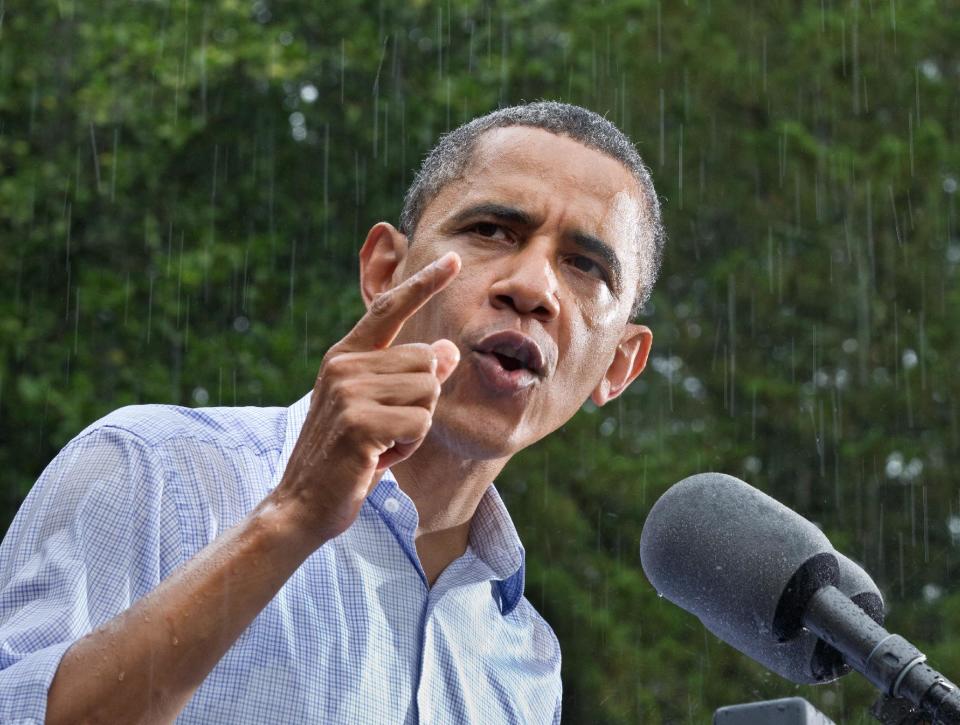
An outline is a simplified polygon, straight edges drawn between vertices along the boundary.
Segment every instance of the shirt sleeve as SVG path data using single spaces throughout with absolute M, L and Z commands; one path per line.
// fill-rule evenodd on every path
M 43 723 L 48 689 L 62 657 L 72 643 L 122 611 L 157 585 L 164 574 L 179 560 L 181 546 L 177 514 L 164 492 L 164 472 L 157 452 L 141 438 L 120 428 L 105 425 L 74 439 L 48 464 L 26 499 L 0 546 L 0 723 Z

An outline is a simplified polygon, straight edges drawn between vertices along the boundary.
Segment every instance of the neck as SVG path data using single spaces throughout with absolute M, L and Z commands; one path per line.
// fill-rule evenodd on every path
M 446 566 L 465 552 L 469 539 L 470 524 L 477 507 L 487 489 L 509 460 L 509 456 L 490 460 L 470 460 L 458 455 L 435 436 L 431 434 L 410 458 L 395 464 L 391 469 L 401 489 L 414 503 L 418 511 L 419 523 L 415 538 L 418 555 L 430 586 Z

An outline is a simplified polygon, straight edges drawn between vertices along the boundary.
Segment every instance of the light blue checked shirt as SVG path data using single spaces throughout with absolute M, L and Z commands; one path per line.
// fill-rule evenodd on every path
M 493 484 L 486 490 L 472 522 L 468 549 L 428 588 L 414 545 L 417 510 L 388 471 L 366 501 L 354 525 L 310 556 L 217 664 L 177 720 L 181 723 L 557 723 L 561 715 L 560 646 L 551 629 L 524 596 L 524 551 L 510 517 Z M 280 481 L 309 408 L 309 393 L 289 408 L 186 408 L 164 405 L 128 406 L 115 411 L 85 429 L 63 449 L 42 473 L 0 546 L 0 723 L 41 723 L 44 718 L 47 692 L 60 660 L 70 644 L 126 608 L 245 515 Z

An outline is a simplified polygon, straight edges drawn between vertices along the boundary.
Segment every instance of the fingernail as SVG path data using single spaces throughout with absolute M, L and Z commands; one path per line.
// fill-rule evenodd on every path
M 433 268 L 440 269 L 449 269 L 453 267 L 454 252 L 448 252 L 443 255 L 431 265 Z

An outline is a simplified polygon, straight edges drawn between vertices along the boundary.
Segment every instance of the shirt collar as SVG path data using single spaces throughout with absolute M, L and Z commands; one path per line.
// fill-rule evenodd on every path
M 501 612 L 505 617 L 517 606 L 523 594 L 525 577 L 525 552 L 511 518 L 495 486 L 491 482 L 479 503 L 471 523 L 469 544 L 479 558 L 485 562 L 495 574 L 500 597 Z
M 523 593 L 525 578 L 525 551 L 507 509 L 494 485 L 490 484 L 483 495 L 472 520 L 469 538 L 469 545 L 480 560 L 491 568 L 500 597 L 501 612 L 505 617 L 518 605 Z M 287 414 L 284 439 L 271 487 L 275 488 L 281 480 L 309 410 L 312 390 L 287 408 Z M 375 497 L 385 480 L 396 485 L 396 480 L 388 469 L 370 496 Z
M 523 548 L 511 518 L 495 486 L 491 484 L 487 489 L 477 507 L 470 529 L 469 543 L 478 554 L 500 578 L 507 578 L 515 573 L 520 566 L 523 555 Z

